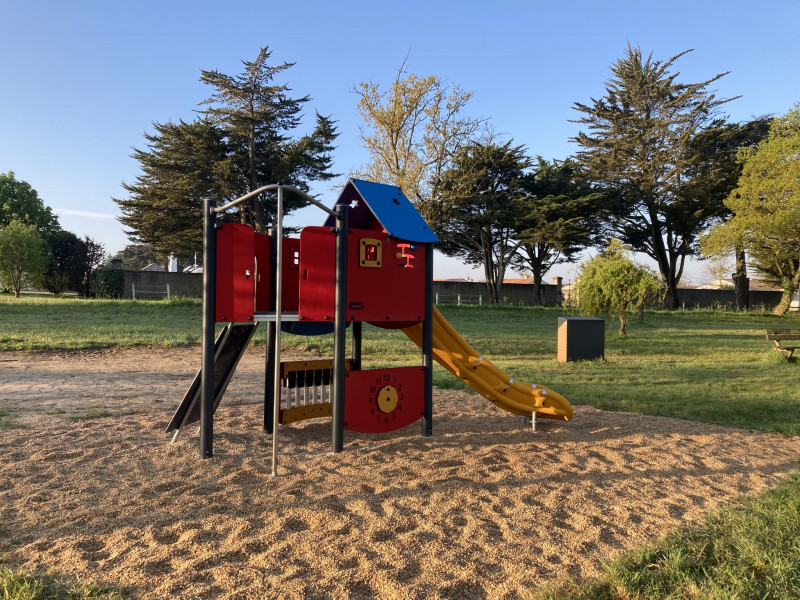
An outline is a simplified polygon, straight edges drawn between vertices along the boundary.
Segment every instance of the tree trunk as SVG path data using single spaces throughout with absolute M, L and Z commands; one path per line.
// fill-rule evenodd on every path
M 668 307 L 674 310 L 680 308 L 680 299 L 678 291 L 678 283 L 679 283 L 683 268 L 683 262 L 680 255 L 670 252 L 669 259 L 669 275 L 667 280 L 668 284 L 668 295 L 670 298 L 671 303 Z M 676 266 L 680 263 L 680 267 Z
M 788 310 L 789 309 L 793 294 L 794 291 L 784 290 L 780 301 L 773 311 L 773 315 L 781 316 L 785 315 Z
M 774 308 L 773 315 L 782 316 L 788 312 L 794 293 L 800 283 L 800 268 L 795 273 L 790 285 L 784 288 L 780 303 Z
M 675 261 L 669 254 L 664 242 L 663 235 L 663 229 L 659 221 L 657 212 L 652 207 L 649 211 L 650 221 L 650 234 L 653 245 L 653 253 L 647 253 L 656 260 L 660 273 L 667 287 L 667 293 L 664 298 L 664 308 L 678 309 L 680 305 L 677 290 L 677 279 L 675 273 Z
M 677 283 L 674 277 L 668 275 L 667 286 L 667 293 L 665 297 L 665 308 L 677 309 L 680 307 L 679 298 L 677 288 Z
M 745 310 L 750 307 L 749 298 L 749 278 L 735 273 L 733 275 L 733 279 L 735 294 L 736 310 Z
M 489 301 L 490 304 L 498 304 L 500 299 L 499 293 L 500 291 L 500 285 L 495 281 L 491 281 L 487 278 L 486 284 L 488 293 Z
M 484 276 L 487 288 L 489 299 L 490 304 L 497 304 L 497 291 L 494 279 L 492 270 L 490 266 L 486 257 L 484 255 L 484 260 L 483 264 L 484 268 Z
M 736 249 L 736 269 L 732 276 L 734 285 L 736 306 L 737 310 L 744 310 L 749 309 L 750 305 L 749 298 L 749 281 L 746 270 L 746 257 L 744 249 Z
M 533 285 L 533 291 L 534 301 L 533 299 L 534 306 L 542 306 L 541 297 L 541 292 L 542 278 L 540 272 L 534 272 L 533 275 L 534 282 Z
M 250 179 L 251 191 L 260 188 L 256 170 L 255 145 L 255 130 L 252 126 L 249 131 L 248 156 L 250 171 Z M 261 233 L 266 233 L 266 229 L 258 197 L 258 195 L 251 200 L 251 207 L 253 223 L 252 225 L 255 231 Z M 273 226 L 277 228 L 277 215 L 273 222 Z

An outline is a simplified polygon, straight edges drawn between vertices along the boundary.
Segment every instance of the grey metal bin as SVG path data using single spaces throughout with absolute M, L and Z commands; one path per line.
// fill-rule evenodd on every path
M 602 318 L 586 317 L 559 317 L 558 322 L 558 348 L 557 353 L 558 361 L 563 363 L 581 360 L 587 360 L 604 359 L 604 348 L 605 322 Z

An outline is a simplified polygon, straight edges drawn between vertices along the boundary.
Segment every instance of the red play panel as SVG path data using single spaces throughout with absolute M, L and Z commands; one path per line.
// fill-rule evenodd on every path
M 348 241 L 347 280 L 347 320 L 379 323 L 402 322 L 418 322 L 424 319 L 425 261 L 426 245 L 410 243 L 390 237 L 383 231 L 349 229 Z M 335 235 L 329 227 L 307 227 L 301 232 L 299 313 L 301 320 L 318 321 L 332 321 L 334 316 L 335 258 Z
M 269 311 L 274 303 L 272 296 L 270 270 L 270 260 L 272 243 L 270 238 L 266 234 L 258 233 L 254 233 L 254 248 L 256 268 L 255 299 L 255 311 Z
M 420 366 L 352 371 L 346 373 L 345 382 L 345 396 L 344 425 L 347 429 L 364 433 L 378 433 L 392 431 L 410 425 L 422 417 L 424 405 L 424 368 Z
M 299 310 L 300 319 L 311 321 L 334 321 L 335 257 L 335 237 L 330 228 L 309 226 L 303 229 L 300 235 Z
M 300 238 L 284 238 L 282 250 L 282 311 L 292 312 L 298 311 L 299 301 L 300 254 Z
M 220 322 L 230 322 L 253 321 L 254 299 L 256 275 L 254 253 L 255 243 L 253 230 L 249 225 L 225 223 L 221 225 L 216 234 L 216 284 L 215 321 Z
M 347 319 L 351 321 L 383 322 L 404 321 L 420 321 L 424 319 L 425 265 L 426 244 L 414 244 L 389 237 L 386 233 L 367 230 L 351 230 L 348 239 L 348 262 Z

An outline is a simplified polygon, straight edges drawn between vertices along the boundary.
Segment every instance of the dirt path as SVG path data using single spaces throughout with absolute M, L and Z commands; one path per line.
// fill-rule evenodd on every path
M 520 598 L 548 579 L 596 574 L 601 563 L 616 552 L 636 546 L 741 495 L 758 493 L 797 467 L 800 440 L 709 425 L 578 407 L 572 423 L 542 422 L 534 435 L 519 418 L 503 413 L 475 394 L 435 390 L 434 438 L 422 439 L 416 425 L 392 434 L 371 436 L 346 432 L 344 453 L 331 455 L 329 421 L 311 421 L 280 429 L 281 477 L 270 477 L 271 438 L 260 432 L 264 349 L 245 355 L 216 418 L 215 459 L 199 461 L 197 438 L 189 434 L 174 446 L 163 431 L 199 364 L 199 349 L 123 350 L 40 355 L 0 352 L 0 409 L 18 415 L 12 422 L 25 428 L 0 429 L 0 523 L 5 529 L 9 564 L 131 588 L 133 598 Z

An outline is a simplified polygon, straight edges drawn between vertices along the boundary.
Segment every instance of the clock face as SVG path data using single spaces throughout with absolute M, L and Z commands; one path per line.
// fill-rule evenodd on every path
M 397 388 L 392 385 L 383 386 L 377 396 L 377 405 L 380 411 L 384 413 L 391 413 L 396 409 L 401 398 L 401 396 Z M 399 384 L 401 390 L 403 384 Z
M 392 420 L 396 420 L 399 414 L 403 409 L 403 401 L 404 397 L 403 388 L 403 382 L 399 380 L 397 374 L 388 372 L 376 377 L 374 384 L 369 387 L 369 394 L 370 416 L 376 420 L 376 423 L 388 424 Z
M 420 367 L 401 367 L 358 371 L 351 371 L 346 374 L 345 407 L 345 427 L 352 430 L 368 433 L 374 433 L 398 429 L 414 422 L 420 418 L 422 410 L 424 383 L 424 370 Z

